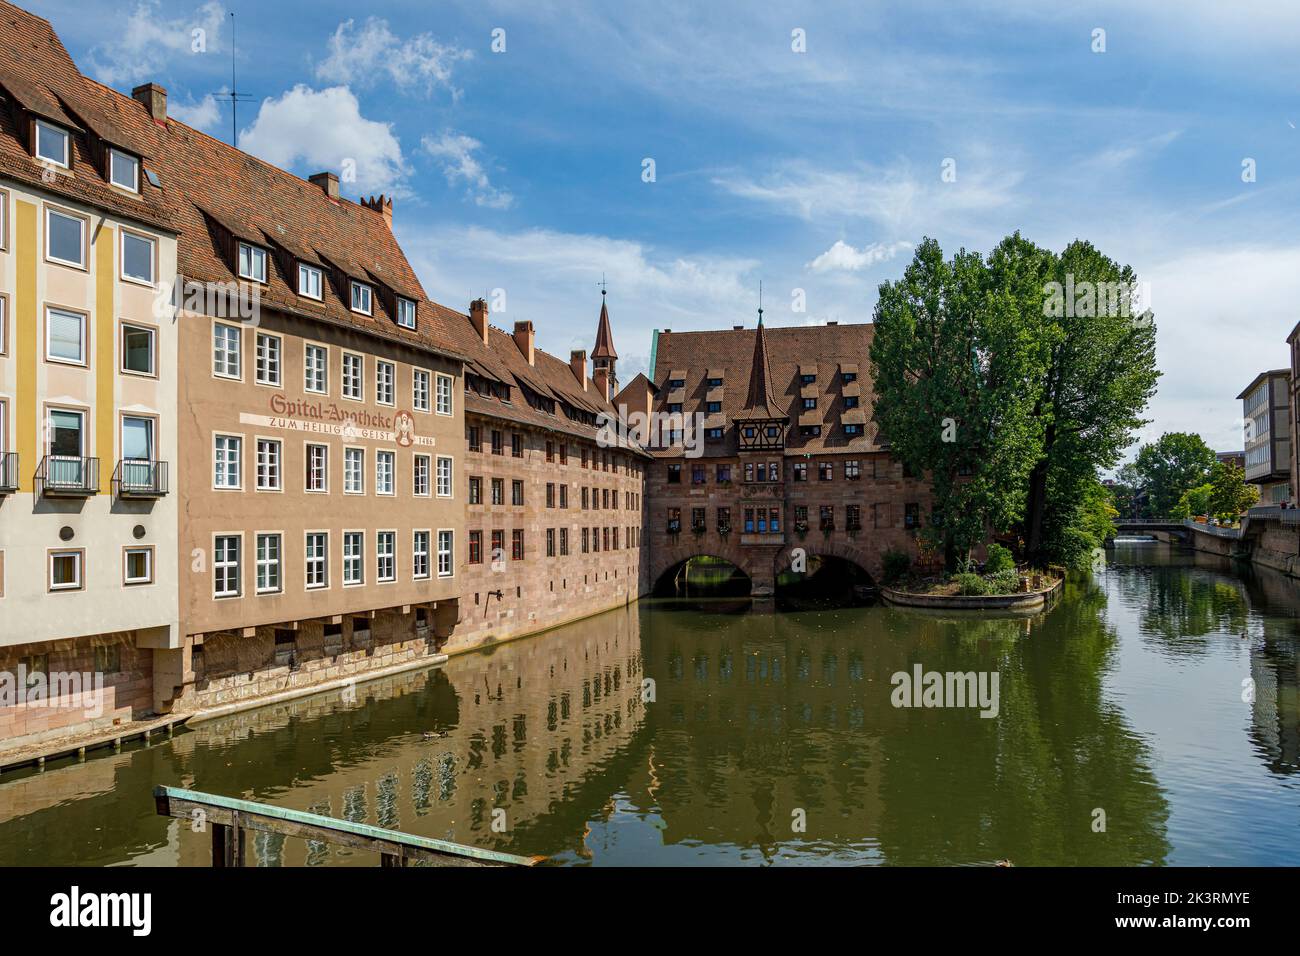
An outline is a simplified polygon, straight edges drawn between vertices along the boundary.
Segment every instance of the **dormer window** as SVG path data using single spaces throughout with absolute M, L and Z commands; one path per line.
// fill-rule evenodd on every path
M 240 242 L 238 250 L 238 274 L 242 278 L 263 283 L 267 282 L 267 258 L 265 250 L 247 243 Z
M 109 165 L 109 177 L 112 184 L 120 188 L 134 192 L 139 192 L 139 161 L 136 157 L 113 148 L 110 152 Z
M 69 159 L 70 137 L 66 131 L 54 125 L 38 120 L 35 124 L 35 153 L 38 158 L 65 168 L 69 168 Z
M 721 387 L 723 386 L 723 379 L 719 377 L 714 377 L 707 379 L 707 387 L 711 389 Z
M 816 374 L 800 374 L 800 381 L 801 385 L 808 385 L 816 383 Z
M 373 315 L 372 292 L 370 286 L 353 280 L 351 284 L 351 307 L 352 311 L 367 315 Z
M 323 297 L 322 286 L 322 269 L 303 263 L 298 263 L 298 294 L 321 301 Z
M 667 384 L 667 387 L 671 390 L 684 388 L 685 384 L 685 379 L 670 379 Z
M 413 330 L 416 328 L 416 315 L 417 307 L 414 301 L 406 298 L 398 297 L 397 302 L 397 324 L 402 327 Z
M 844 372 L 842 375 L 842 383 L 847 384 L 857 381 L 858 377 L 857 372 Z

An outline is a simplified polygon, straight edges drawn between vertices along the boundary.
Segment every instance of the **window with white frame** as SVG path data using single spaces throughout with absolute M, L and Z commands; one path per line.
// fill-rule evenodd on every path
M 241 452 L 242 440 L 239 436 L 221 435 L 214 435 L 214 488 L 236 489 L 240 487 Z
M 49 559 L 49 591 L 79 590 L 82 586 L 84 553 L 78 550 L 60 550 L 50 552 Z
M 437 378 L 437 388 L 436 403 L 437 414 L 444 415 L 452 415 L 452 396 L 453 380 L 452 376 L 438 373 Z
M 419 369 L 413 369 L 413 390 L 412 403 L 415 411 L 426 412 L 430 411 L 430 374 L 427 370 Z
M 352 311 L 368 315 L 373 314 L 372 291 L 370 286 L 353 280 L 351 284 L 351 305 Z
M 395 452 L 381 450 L 376 452 L 376 494 L 385 495 L 393 495 L 395 491 Z
M 146 375 L 156 375 L 156 334 L 153 328 L 123 323 L 121 327 L 122 353 L 121 371 Z
M 416 579 L 427 579 L 430 575 L 430 533 L 426 530 L 418 530 L 413 532 L 412 576 Z
M 397 324 L 402 327 L 409 329 L 415 329 L 417 308 L 415 301 L 401 297 L 397 297 Z
M 363 383 L 364 357 L 358 354 L 345 352 L 342 356 L 342 394 L 344 398 L 360 401 L 363 400 Z
M 306 452 L 305 490 L 312 492 L 326 492 L 328 488 L 328 446 L 321 444 L 307 444 Z
M 281 562 L 281 535 L 274 533 L 259 533 L 256 540 L 256 587 L 258 593 L 274 593 L 282 590 Z
M 281 456 L 282 446 L 280 440 L 257 439 L 256 454 L 256 486 L 258 490 L 281 491 Z
M 86 219 L 51 209 L 46 209 L 46 257 L 53 261 L 85 269 L 85 241 Z
M 116 149 L 110 149 L 110 180 L 113 185 L 135 192 L 139 192 L 139 173 L 140 165 L 139 158 Z
M 321 269 L 304 263 L 298 263 L 298 294 L 317 300 L 323 300 L 323 275 Z
M 213 374 L 219 377 L 237 379 L 241 378 L 241 331 L 238 327 L 220 323 L 213 323 Z
M 364 449 L 358 448 L 344 448 L 344 493 L 349 494 L 364 494 Z
M 68 364 L 85 365 L 87 348 L 87 316 L 81 313 L 47 306 L 46 315 L 46 358 L 51 361 Z
M 395 545 L 396 533 L 392 531 L 381 531 L 376 533 L 376 560 L 377 582 L 390 582 L 396 580 L 395 553 Z
M 262 385 L 281 386 L 281 353 L 282 341 L 279 336 L 258 332 L 256 338 L 255 360 L 256 366 L 256 382 Z
M 453 491 L 453 459 L 448 456 L 437 456 L 436 493 L 438 497 L 452 497 Z
M 325 394 L 328 390 L 328 380 L 327 373 L 328 353 L 326 347 L 307 344 L 305 348 L 304 357 L 304 387 L 306 391 L 319 394 Z
M 241 278 L 259 282 L 267 282 L 267 255 L 264 249 L 250 244 L 241 242 L 238 248 L 238 273 Z
M 153 583 L 153 547 L 133 547 L 124 549 L 123 583 L 128 586 L 148 584 Z
M 305 544 L 305 585 L 307 589 L 316 589 L 328 587 L 328 534 L 324 532 L 313 532 L 306 535 Z
M 364 547 L 364 532 L 345 532 L 343 536 L 343 585 L 358 585 L 364 583 L 363 561 Z
M 35 153 L 38 158 L 65 168 L 69 167 L 70 138 L 68 132 L 47 122 L 36 120 L 35 125 L 36 130 L 35 145 Z
M 393 363 L 377 359 L 376 366 L 376 400 L 378 404 L 391 406 L 395 404 L 395 367 Z
M 428 455 L 416 453 L 413 457 L 413 493 L 417 496 L 428 496 L 430 492 L 430 459 Z
M 156 244 L 153 239 L 139 234 L 123 230 L 121 234 L 121 275 L 124 279 L 152 286 L 155 280 L 155 256 Z
M 438 530 L 437 549 L 438 577 L 447 577 L 453 575 L 453 532 L 449 530 Z
M 236 535 L 222 535 L 214 538 L 213 562 L 214 580 L 214 598 L 239 596 L 240 592 L 240 538 Z

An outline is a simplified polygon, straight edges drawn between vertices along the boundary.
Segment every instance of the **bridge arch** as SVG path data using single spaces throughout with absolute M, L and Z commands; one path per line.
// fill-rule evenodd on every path
M 752 576 L 730 558 L 709 554 L 692 554 L 670 565 L 652 577 L 652 593 L 656 596 L 688 596 L 701 591 L 708 591 L 727 596 L 749 596 L 753 586 Z

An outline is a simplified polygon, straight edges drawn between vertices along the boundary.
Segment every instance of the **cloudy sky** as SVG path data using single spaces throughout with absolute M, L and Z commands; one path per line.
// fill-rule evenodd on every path
M 305 176 L 324 169 L 343 171 L 346 194 L 395 193 L 395 227 L 431 298 L 464 309 L 472 297 L 505 290 L 498 325 L 532 319 L 542 346 L 561 355 L 591 344 L 604 274 L 624 378 L 647 365 L 651 329 L 714 329 L 754 321 L 759 280 L 772 324 L 869 321 L 880 281 L 898 276 L 919 239 L 933 235 L 944 247 L 986 250 L 1013 229 L 1055 249 L 1080 236 L 1138 271 L 1155 310 L 1163 376 L 1146 435 L 1194 429 L 1218 448 L 1241 447 L 1237 393 L 1261 369 L 1286 365 L 1285 336 L 1300 317 L 1300 4 L 1187 0 L 1173 4 L 1128 0 L 773 4 L 418 0 L 370 3 L 140 2 L 89 6 L 82 0 L 26 0 L 52 22 L 85 72 L 122 90 L 151 79 L 169 88 L 172 114 L 229 140 L 231 107 L 212 95 L 230 89 L 230 12 L 235 12 L 238 87 L 255 98 L 239 108 L 239 146 Z

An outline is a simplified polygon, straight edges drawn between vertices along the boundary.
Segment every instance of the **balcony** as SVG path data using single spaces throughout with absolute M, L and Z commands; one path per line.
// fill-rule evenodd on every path
M 117 489 L 117 497 L 125 499 L 156 499 L 166 496 L 169 490 L 168 479 L 168 463 L 141 459 L 126 459 L 119 462 L 112 481 Z
M 0 454 L 0 495 L 12 494 L 18 490 L 18 452 L 8 452 Z
M 41 493 L 47 497 L 89 497 L 98 493 L 99 483 L 99 459 L 57 455 L 47 455 L 42 460 L 35 477 L 41 486 Z

